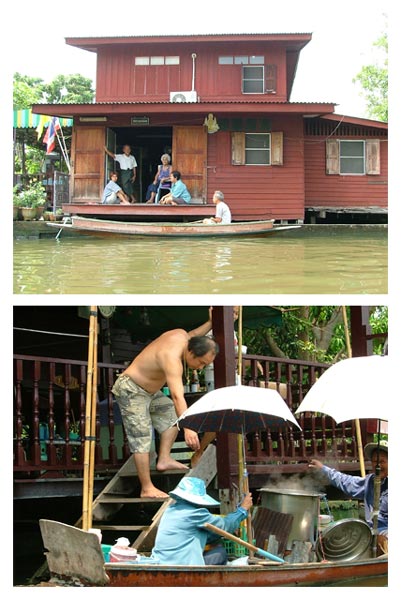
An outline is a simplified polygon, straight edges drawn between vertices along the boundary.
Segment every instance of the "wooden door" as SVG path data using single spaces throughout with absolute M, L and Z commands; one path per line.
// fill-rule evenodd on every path
M 173 169 L 180 171 L 182 180 L 186 184 L 194 202 L 207 203 L 207 180 L 206 176 L 207 156 L 207 132 L 205 127 L 201 126 L 173 126 L 172 163 Z
M 110 176 L 110 172 L 116 169 L 116 165 L 114 159 L 105 152 L 105 163 L 104 184 L 106 185 L 108 181 Z M 116 155 L 116 136 L 115 132 L 111 129 L 107 127 L 106 134 L 106 147 L 112 152 Z
M 72 152 L 72 202 L 81 202 L 100 201 L 103 193 L 105 177 L 105 153 L 104 149 L 105 141 L 105 130 L 104 126 L 76 126 L 73 131 Z

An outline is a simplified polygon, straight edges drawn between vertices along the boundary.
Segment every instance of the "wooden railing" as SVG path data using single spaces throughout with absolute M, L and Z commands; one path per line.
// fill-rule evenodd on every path
M 73 476 L 83 470 L 83 459 L 87 371 L 87 362 L 23 355 L 14 355 L 14 472 L 16 477 L 35 477 Z M 261 431 L 247 436 L 247 460 L 249 473 L 298 472 L 300 463 L 313 456 L 324 460 L 329 457 L 351 464 L 357 461 L 357 447 L 354 425 L 350 423 L 339 426 L 328 416 L 300 415 L 299 422 L 303 431 L 291 426 L 280 432 Z M 96 474 L 116 471 L 130 455 L 127 440 L 122 426 L 120 413 L 111 392 L 117 373 L 123 369 L 124 365 L 98 363 L 98 395 L 96 417 Z M 290 410 L 294 412 L 315 380 L 329 365 L 309 362 L 251 355 L 244 356 L 243 383 L 250 385 L 267 386 L 285 384 L 285 398 Z M 259 363 L 263 372 L 259 374 Z

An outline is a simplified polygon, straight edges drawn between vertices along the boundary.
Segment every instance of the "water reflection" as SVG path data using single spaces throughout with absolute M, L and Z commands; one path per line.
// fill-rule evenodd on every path
M 89 237 L 31 240 L 16 241 L 14 249 L 14 293 L 25 294 L 116 293 L 166 294 L 264 293 L 387 293 L 387 229 L 381 226 L 359 227 L 337 227 L 288 231 L 261 238 L 212 239 L 204 240 L 138 238 L 134 239 L 97 239 Z

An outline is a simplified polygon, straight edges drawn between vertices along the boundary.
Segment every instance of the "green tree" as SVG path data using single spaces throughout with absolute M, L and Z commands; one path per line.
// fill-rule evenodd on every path
M 13 104 L 14 110 L 17 110 L 29 108 L 34 104 L 44 101 L 44 92 L 45 92 L 43 79 L 22 75 L 17 72 L 14 74 L 13 93 Z
M 48 84 L 45 85 L 46 101 L 53 104 L 92 103 L 94 98 L 93 82 L 79 74 L 67 75 L 60 74 L 56 77 Z
M 284 306 L 280 307 L 283 313 L 282 324 L 251 330 L 244 329 L 243 336 L 244 344 L 248 346 L 250 353 L 271 356 L 331 363 L 347 357 L 348 355 L 343 318 L 342 306 L 310 306 L 292 307 Z M 388 327 L 388 320 L 387 307 L 371 307 L 370 314 L 370 324 L 373 334 L 387 333 Z M 375 338 L 373 344 L 375 353 L 381 354 L 384 348 L 385 338 Z M 347 307 L 348 323 L 350 319 L 349 307 Z
M 365 97 L 369 116 L 378 120 L 388 122 L 388 38 L 387 33 L 383 33 L 382 35 L 374 44 L 380 51 L 380 62 L 373 64 L 364 66 L 353 80 L 354 83 L 357 82 L 361 85 L 363 91 L 361 95 Z

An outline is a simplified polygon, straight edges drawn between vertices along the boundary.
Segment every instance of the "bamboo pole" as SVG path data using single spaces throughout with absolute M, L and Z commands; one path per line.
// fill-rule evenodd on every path
M 92 390 L 93 382 L 93 360 L 94 354 L 93 350 L 94 342 L 94 330 L 95 322 L 94 315 L 97 307 L 90 306 L 89 329 L 88 357 L 87 376 L 86 399 L 85 424 L 84 458 L 83 471 L 83 494 L 82 517 L 82 529 L 89 530 L 88 519 L 89 482 L 90 458 L 90 446 Z
M 96 312 L 94 316 L 93 365 L 92 384 L 91 407 L 91 417 L 90 440 L 89 469 L 88 503 L 88 528 L 92 528 L 92 509 L 93 503 L 94 481 L 95 459 L 96 435 L 96 421 L 97 387 L 97 375 L 98 371 L 97 367 L 98 339 L 97 333 L 98 325 L 97 307 L 94 307 Z
M 246 461 L 246 434 L 244 433 L 237 435 L 239 463 L 239 473 L 242 473 L 242 478 L 240 478 L 240 490 L 245 496 L 249 491 L 249 482 Z M 238 329 L 238 375 L 239 383 L 241 386 L 242 380 L 242 362 L 243 320 L 243 307 L 239 306 Z M 249 541 L 253 540 L 252 517 L 249 510 L 246 521 L 246 528 L 248 540 Z M 253 549 L 249 548 L 250 552 L 250 556 L 253 556 Z
M 366 473 L 365 466 L 363 451 L 361 430 L 360 423 L 359 419 L 355 419 L 355 423 L 357 440 L 357 444 L 359 460 L 360 464 L 361 476 L 365 477 Z M 342 306 L 342 312 L 344 325 L 346 344 L 348 357 L 352 359 L 352 350 L 351 346 L 349 333 L 348 320 L 345 306 Z

